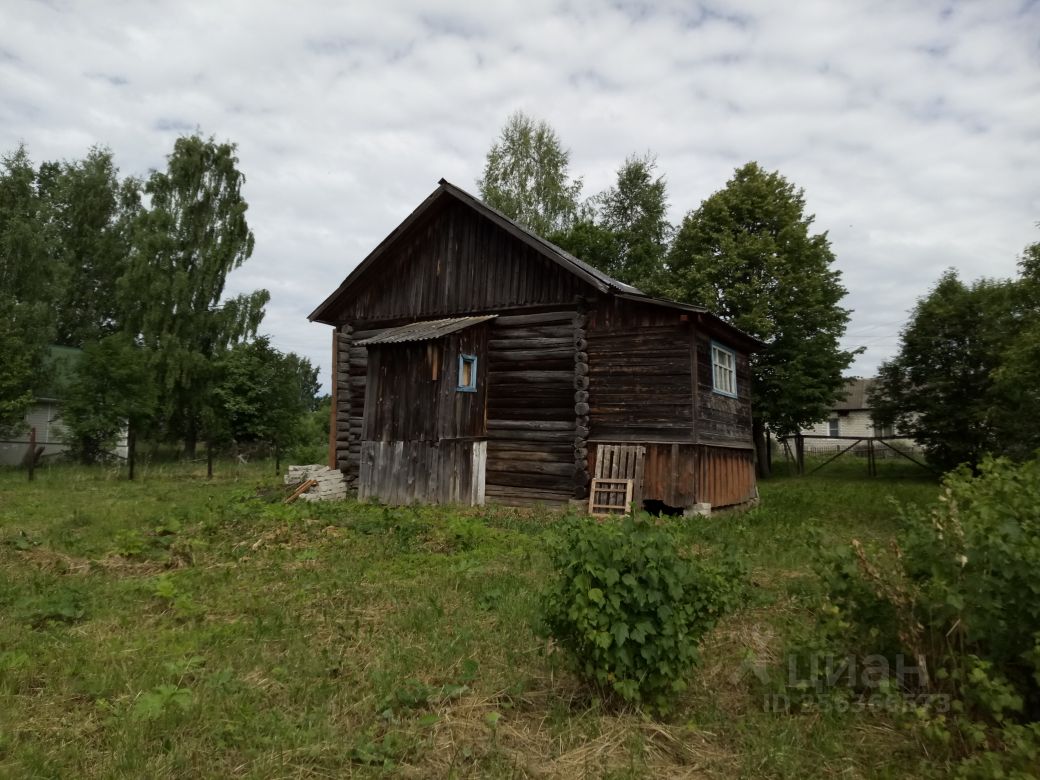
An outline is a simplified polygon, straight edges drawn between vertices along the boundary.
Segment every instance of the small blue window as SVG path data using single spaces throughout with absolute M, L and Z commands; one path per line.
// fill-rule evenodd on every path
M 464 392 L 476 392 L 477 374 L 477 357 L 474 355 L 460 354 L 459 359 L 458 382 L 457 390 Z

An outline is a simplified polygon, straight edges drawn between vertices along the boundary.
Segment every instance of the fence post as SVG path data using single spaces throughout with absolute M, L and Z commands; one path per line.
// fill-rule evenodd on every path
M 128 480 L 133 481 L 135 477 L 136 434 L 132 423 L 128 423 L 127 442 Z
M 36 428 L 35 426 L 30 429 L 29 446 L 27 455 L 28 461 L 28 481 L 34 481 L 34 472 L 36 457 Z
M 804 475 L 805 471 L 804 454 L 804 439 L 800 432 L 796 436 L 796 450 L 795 454 L 796 458 L 796 468 L 798 475 Z

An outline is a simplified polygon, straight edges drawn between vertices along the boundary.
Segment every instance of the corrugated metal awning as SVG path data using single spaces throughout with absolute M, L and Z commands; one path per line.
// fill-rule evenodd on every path
M 499 315 L 487 315 L 463 317 L 417 322 L 402 326 L 390 328 L 375 336 L 356 342 L 356 346 L 365 346 L 385 344 L 416 342 L 437 339 L 466 328 L 493 319 Z

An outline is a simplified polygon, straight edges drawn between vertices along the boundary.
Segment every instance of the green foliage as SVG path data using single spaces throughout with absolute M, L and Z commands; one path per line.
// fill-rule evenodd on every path
M 995 425 L 991 412 L 996 408 L 993 377 L 1000 363 L 1004 339 L 1009 332 L 1012 288 L 1007 282 L 980 281 L 966 286 L 952 270 L 947 272 L 928 295 L 919 300 L 902 334 L 899 355 L 881 366 L 871 400 L 875 410 L 875 420 L 893 424 L 924 446 L 929 460 L 945 470 L 965 462 L 974 467 L 987 452 L 999 451 L 1002 432 Z M 1016 418 L 1027 410 L 1016 409 Z
M 84 463 L 93 463 L 107 458 L 118 440 L 127 433 L 130 426 L 139 432 L 146 429 L 155 412 L 157 397 L 149 351 L 137 345 L 124 333 L 115 333 L 87 346 L 76 366 L 72 378 L 62 391 L 63 405 L 63 419 L 68 430 L 71 451 Z
M 590 684 L 627 702 L 642 704 L 656 711 L 666 711 L 673 705 L 697 659 L 697 645 L 726 609 L 735 604 L 738 587 L 733 569 L 682 557 L 671 532 L 645 519 L 626 518 L 618 522 L 597 523 L 585 518 L 565 521 L 556 535 L 550 554 L 557 578 L 544 596 L 545 627 L 577 673 Z
M 0 434 L 20 426 L 23 417 L 47 378 L 43 370 L 48 345 L 54 335 L 56 306 L 66 282 L 63 270 L 55 260 L 55 237 L 49 222 L 47 201 L 41 193 L 37 175 L 24 146 L 0 159 L 0 367 Z
M 270 346 L 268 337 L 260 337 L 233 346 L 222 359 L 219 368 L 219 379 L 212 391 L 212 413 L 220 422 L 228 437 L 237 443 L 262 441 L 286 447 L 303 440 L 302 417 L 315 408 L 318 385 L 317 371 L 308 360 L 292 353 L 284 354 Z
M 80 348 L 119 331 L 122 320 L 116 293 L 118 279 L 127 269 L 133 240 L 132 225 L 140 210 L 140 182 L 130 177 L 120 181 L 111 150 L 93 146 L 83 159 L 58 163 L 44 163 L 40 168 L 41 189 L 48 204 L 48 217 L 56 242 L 56 254 L 68 277 L 62 298 L 57 308 L 56 344 Z
M 22 619 L 36 629 L 42 629 L 53 624 L 70 624 L 79 622 L 86 617 L 87 611 L 82 593 L 76 588 L 67 586 L 56 588 L 52 591 L 31 596 L 16 604 L 16 611 Z
M 764 341 L 768 348 L 752 357 L 752 407 L 757 420 L 783 436 L 825 418 L 844 385 L 842 374 L 855 355 L 838 347 L 845 330 L 850 314 L 839 305 L 845 294 L 826 233 L 811 233 L 814 217 L 805 214 L 804 194 L 777 172 L 767 172 L 754 162 L 737 169 L 726 185 L 684 218 L 668 255 L 668 273 L 658 290 L 674 299 L 704 305 L 740 329 Z
M 185 438 L 187 451 L 192 452 L 205 424 L 217 425 L 219 416 L 205 413 L 210 405 L 216 358 L 233 345 L 255 334 L 269 296 L 264 289 L 222 300 L 226 276 L 251 256 L 255 240 L 246 220 L 247 203 L 241 194 L 245 176 L 238 170 L 234 145 L 194 135 L 177 139 L 164 171 L 154 171 L 143 186 L 150 205 L 140 213 L 134 224 L 134 249 L 128 271 L 120 278 L 120 295 L 128 332 L 136 335 L 153 356 L 162 413 L 168 434 Z
M 184 712 L 191 708 L 193 700 L 192 691 L 170 684 L 158 685 L 154 690 L 142 693 L 134 703 L 130 716 L 135 720 L 151 721 L 156 720 L 171 712 Z
M 477 182 L 481 198 L 489 205 L 543 237 L 549 237 L 567 229 L 578 213 L 578 199 L 582 186 L 581 179 L 570 180 L 568 172 L 569 154 L 550 125 L 544 121 L 536 121 L 519 110 L 509 117 L 501 132 L 499 140 L 489 150 L 482 178 Z
M 998 743 L 1009 747 L 998 763 L 1006 769 L 1013 770 L 1015 754 L 1034 755 L 1040 744 L 1035 738 L 1040 720 L 1040 521 L 1040 460 L 1017 465 L 1005 460 L 985 460 L 975 478 L 966 468 L 949 474 L 944 481 L 938 505 L 929 511 L 911 507 L 901 510 L 902 534 L 891 552 L 871 551 L 859 543 L 821 553 L 821 568 L 828 600 L 821 614 L 821 625 L 832 648 L 861 657 L 878 653 L 890 659 L 901 652 L 928 675 L 899 681 L 904 685 L 952 697 L 949 712 L 913 711 L 926 733 L 959 756 L 973 756 L 963 768 L 982 767 L 997 759 L 978 752 Z
M 656 161 L 651 155 L 641 156 L 633 155 L 626 159 L 617 172 L 616 184 L 589 201 L 589 212 L 564 233 L 554 237 L 558 244 L 582 259 L 620 281 L 649 289 L 653 289 L 662 273 L 672 228 L 667 219 L 668 204 L 664 176 L 655 177 Z
M 946 272 L 928 294 L 919 300 L 902 335 L 897 356 L 881 366 L 872 397 L 876 420 L 894 424 L 918 441 L 935 464 L 947 470 L 964 462 L 974 468 L 987 453 L 1027 459 L 1040 448 L 1040 242 L 1028 246 L 1020 259 L 1020 277 L 1012 280 L 982 280 L 966 285 L 953 270 Z

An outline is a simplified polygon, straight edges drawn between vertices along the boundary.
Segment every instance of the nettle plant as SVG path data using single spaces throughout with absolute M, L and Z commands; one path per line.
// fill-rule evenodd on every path
M 551 637 L 575 672 L 602 693 L 663 713 L 671 708 L 697 660 L 699 642 L 736 599 L 739 592 L 739 568 L 732 562 L 721 564 L 681 556 L 672 531 L 643 518 L 626 518 L 599 523 L 586 519 L 566 519 L 554 535 L 549 552 L 556 575 L 543 598 L 544 633 Z

